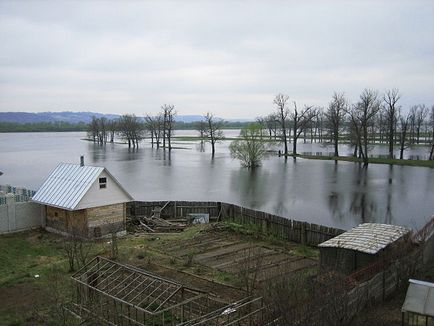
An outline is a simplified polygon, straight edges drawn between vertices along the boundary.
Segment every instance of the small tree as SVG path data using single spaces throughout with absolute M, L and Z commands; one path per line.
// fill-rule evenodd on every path
M 240 139 L 236 140 L 231 143 L 229 147 L 230 151 L 232 157 L 240 160 L 242 165 L 249 168 L 253 168 L 260 165 L 262 159 L 266 153 L 267 143 L 263 140 L 262 135 L 261 128 L 258 124 L 252 123 L 242 129 L 240 133 Z

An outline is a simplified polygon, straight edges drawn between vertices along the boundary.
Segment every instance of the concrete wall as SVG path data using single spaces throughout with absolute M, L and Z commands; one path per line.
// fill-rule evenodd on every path
M 0 205 L 0 234 L 16 232 L 45 226 L 45 210 L 43 206 L 39 204 L 31 202 L 15 202 L 15 196 L 9 193 L 6 197 L 6 205 Z

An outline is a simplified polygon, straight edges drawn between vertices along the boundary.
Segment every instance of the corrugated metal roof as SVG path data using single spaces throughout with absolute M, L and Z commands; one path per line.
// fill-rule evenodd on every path
M 103 167 L 85 166 L 81 166 L 77 164 L 60 163 L 43 184 L 33 197 L 32 200 L 36 202 L 69 210 L 73 210 L 89 189 L 93 183 L 105 168 Z
M 432 283 L 415 280 L 410 279 L 409 282 L 410 282 L 409 286 L 404 303 L 402 307 L 402 311 L 407 312 L 411 312 L 416 313 L 421 315 L 434 317 L 434 283 Z
M 318 245 L 321 247 L 327 247 L 348 249 L 370 254 L 375 254 L 404 235 L 411 231 L 405 227 L 386 224 L 370 223 L 364 223 L 346 232 L 324 242 Z

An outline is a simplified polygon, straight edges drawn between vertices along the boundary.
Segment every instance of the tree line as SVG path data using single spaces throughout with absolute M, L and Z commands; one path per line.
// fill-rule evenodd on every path
M 264 117 L 257 118 L 258 123 L 269 138 L 282 142 L 284 148 L 283 155 L 290 156 L 288 144 L 292 142 L 292 155 L 297 156 L 297 141 L 302 138 L 304 142 L 312 142 L 331 143 L 334 147 L 334 156 L 339 158 L 339 144 L 349 143 L 354 147 L 353 156 L 362 159 L 365 165 L 369 162 L 368 153 L 373 144 L 388 144 L 388 158 L 394 158 L 394 148 L 399 148 L 399 158 L 403 159 L 404 152 L 407 147 L 414 144 L 420 144 L 429 145 L 429 160 L 433 160 L 434 142 L 434 105 L 430 108 L 423 104 L 412 106 L 405 114 L 398 103 L 401 98 L 400 90 L 394 89 L 388 90 L 382 94 L 375 90 L 365 88 L 360 95 L 357 103 L 350 103 L 343 93 L 334 92 L 327 108 L 317 107 L 306 105 L 301 109 L 294 100 L 291 104 L 289 96 L 282 94 L 277 94 L 273 101 L 275 108 L 274 112 Z
M 62 121 L 58 122 L 42 122 L 26 123 L 10 122 L 0 121 L 0 132 L 58 132 L 81 131 L 86 131 L 88 127 L 86 123 L 82 122 L 76 123 L 71 123 Z
M 147 114 L 144 118 L 140 118 L 133 114 L 128 114 L 122 115 L 119 119 L 109 120 L 104 117 L 99 118 L 93 117 L 88 127 L 88 136 L 92 141 L 101 145 L 108 143 L 113 143 L 116 136 L 128 143 L 128 147 L 138 148 L 139 142 L 146 137 L 150 139 L 152 147 L 167 149 L 172 150 L 172 142 L 176 125 L 175 118 L 177 113 L 173 104 L 164 104 L 161 108 L 160 112 L 156 115 Z M 202 141 L 208 141 L 211 145 L 213 157 L 215 154 L 215 145 L 224 138 L 223 129 L 226 125 L 225 121 L 217 118 L 211 113 L 206 113 L 201 121 L 196 122 L 192 125 L 199 133 Z

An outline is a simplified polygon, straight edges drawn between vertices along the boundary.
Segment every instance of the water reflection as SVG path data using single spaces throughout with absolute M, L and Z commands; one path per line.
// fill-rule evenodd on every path
M 356 216 L 360 219 L 360 223 L 365 223 L 373 221 L 374 214 L 376 213 L 377 205 L 375 199 L 372 195 L 370 187 L 370 183 L 369 176 L 370 170 L 358 163 L 354 173 L 355 179 L 354 185 L 355 183 L 357 190 L 353 191 L 350 207 L 350 212 Z
M 248 203 L 248 206 L 252 208 L 258 208 L 263 207 L 267 199 L 268 172 L 263 170 L 259 167 L 255 169 L 245 169 L 243 168 L 237 171 L 233 171 L 231 174 L 231 188 L 238 188 L 242 202 Z
M 337 191 L 332 189 L 328 196 L 328 206 L 332 215 L 334 219 L 338 220 L 342 220 L 345 215 L 342 210 L 343 210 L 344 199 L 342 195 Z M 338 171 L 339 167 L 338 161 L 334 161 L 334 164 L 332 169 L 331 178 L 331 182 L 335 187 L 340 185 L 339 175 Z
M 388 179 L 386 191 L 387 195 L 386 206 L 386 210 L 385 219 L 384 223 L 389 224 L 393 223 L 392 204 L 392 194 L 393 174 L 393 166 L 389 164 L 388 171 Z
M 205 143 L 202 139 L 196 146 L 196 150 L 203 153 L 204 151 L 205 153 Z
M 251 171 L 240 166 L 239 162 L 230 158 L 228 147 L 230 142 L 218 143 L 216 155 L 213 159 L 208 144 L 190 141 L 180 144 L 183 149 L 167 150 L 151 148 L 150 144 L 143 144 L 136 150 L 120 144 L 109 144 L 101 147 L 91 142 L 81 141 L 82 133 L 37 133 L 31 134 L 0 134 L 0 170 L 5 173 L 0 178 L 0 182 L 37 189 L 60 161 L 78 163 L 80 155 L 84 154 L 86 164 L 106 166 L 137 200 L 220 200 L 258 209 L 290 218 L 347 229 L 362 222 L 372 221 L 391 223 L 413 227 L 422 225 L 434 214 L 434 169 L 371 164 L 366 170 L 357 163 L 309 160 L 299 158 L 295 160 L 274 156 L 267 157 L 259 169 Z M 320 144 L 299 144 L 300 151 L 323 151 Z M 343 146 L 340 150 L 344 154 L 352 149 Z

